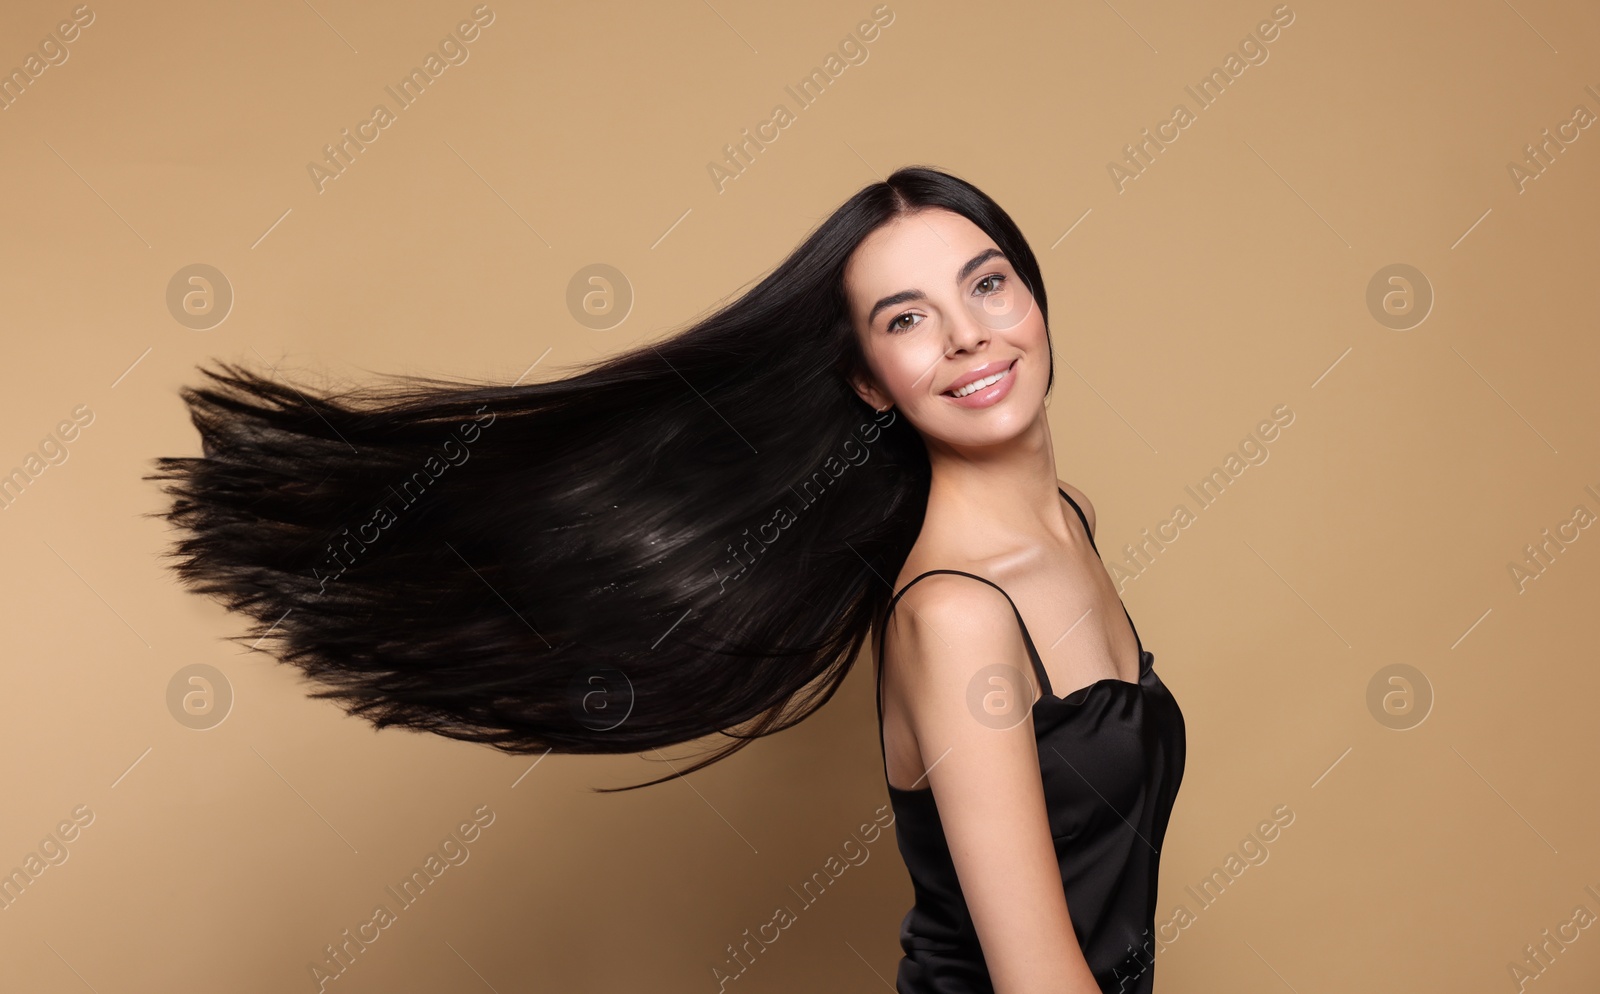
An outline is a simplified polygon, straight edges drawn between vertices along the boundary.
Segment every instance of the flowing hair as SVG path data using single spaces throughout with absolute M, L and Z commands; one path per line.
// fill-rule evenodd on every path
M 1045 288 L 1033 253 L 1009 215 L 971 183 L 926 167 L 907 167 L 851 196 L 753 289 L 671 337 L 577 367 L 583 371 L 547 382 L 506 385 L 391 374 L 385 384 L 345 390 L 300 388 L 226 362 L 179 392 L 201 437 L 203 457 L 154 459 L 170 505 L 155 513 L 181 530 L 166 558 L 185 586 L 255 620 L 244 640 L 301 669 L 312 698 L 330 698 L 380 729 L 391 724 L 493 746 L 507 753 L 639 753 L 719 733 L 734 740 L 681 772 L 611 791 L 650 786 L 700 769 L 812 715 L 838 690 L 883 610 L 923 522 L 931 474 L 923 438 L 904 418 L 874 412 L 848 384 L 866 366 L 843 286 L 846 263 L 865 237 L 894 218 L 935 207 L 969 218 L 1001 248 L 1047 319 Z

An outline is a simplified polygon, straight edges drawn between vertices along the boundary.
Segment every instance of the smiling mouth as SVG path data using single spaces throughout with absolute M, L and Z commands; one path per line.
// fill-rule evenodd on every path
M 992 386 L 1012 374 L 1017 360 L 1014 359 L 1011 364 L 999 372 L 975 381 L 953 391 L 944 391 L 943 395 L 959 399 Z

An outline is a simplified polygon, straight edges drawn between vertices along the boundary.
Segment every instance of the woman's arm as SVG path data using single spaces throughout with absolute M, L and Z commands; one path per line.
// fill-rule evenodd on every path
M 899 646 L 896 683 L 928 775 L 957 874 L 997 994 L 1099 994 L 1100 989 L 1082 954 L 1069 914 L 1050 831 L 1031 712 L 1037 692 L 1016 615 L 1003 593 L 969 577 L 943 573 L 923 580 L 905 594 L 894 617 Z

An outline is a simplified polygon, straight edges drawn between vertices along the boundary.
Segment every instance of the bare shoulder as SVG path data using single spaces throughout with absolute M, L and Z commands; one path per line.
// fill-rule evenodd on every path
M 997 710 L 1011 717 L 1002 723 L 1010 728 L 1023 721 L 1041 690 L 1036 684 L 1026 642 L 1012 602 L 1000 589 L 970 575 L 939 574 L 923 578 L 904 593 L 894 615 L 895 632 L 892 691 L 919 746 L 923 762 L 932 766 L 948 747 L 963 746 L 964 761 L 952 764 L 954 769 L 974 760 L 995 746 L 986 734 L 994 729 L 988 712 Z M 1037 755 L 1013 746 L 1012 758 L 1037 779 Z M 988 765 L 990 775 L 1002 775 L 1000 766 Z
M 1095 510 L 1089 498 L 1080 490 L 1058 479 L 1058 485 L 1081 507 L 1088 522 L 1090 535 L 1095 535 L 1096 515 Z
M 1004 593 L 988 583 L 960 573 L 937 573 L 923 577 L 905 589 L 896 605 L 891 625 L 906 657 L 956 667 L 975 659 L 970 650 L 986 647 L 989 654 L 1014 640 L 1020 649 L 1023 645 L 1013 606 Z
M 1038 691 L 1032 686 L 1030 661 L 1015 610 L 1007 596 L 996 586 L 970 575 L 940 573 L 924 576 L 903 591 L 886 628 L 893 633 L 887 651 L 893 676 L 886 678 L 899 689 L 893 693 L 903 702 L 913 728 L 964 720 L 968 695 L 974 681 L 984 679 L 985 668 L 998 661 L 1009 662 L 1015 670 L 1003 682 L 1027 704 Z

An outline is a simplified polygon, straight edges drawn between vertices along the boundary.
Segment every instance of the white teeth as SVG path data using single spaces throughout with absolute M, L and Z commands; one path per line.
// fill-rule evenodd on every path
M 992 385 L 1002 379 L 1009 371 L 1009 367 L 1000 372 L 973 382 L 963 387 L 951 392 L 953 397 L 960 398 Z

